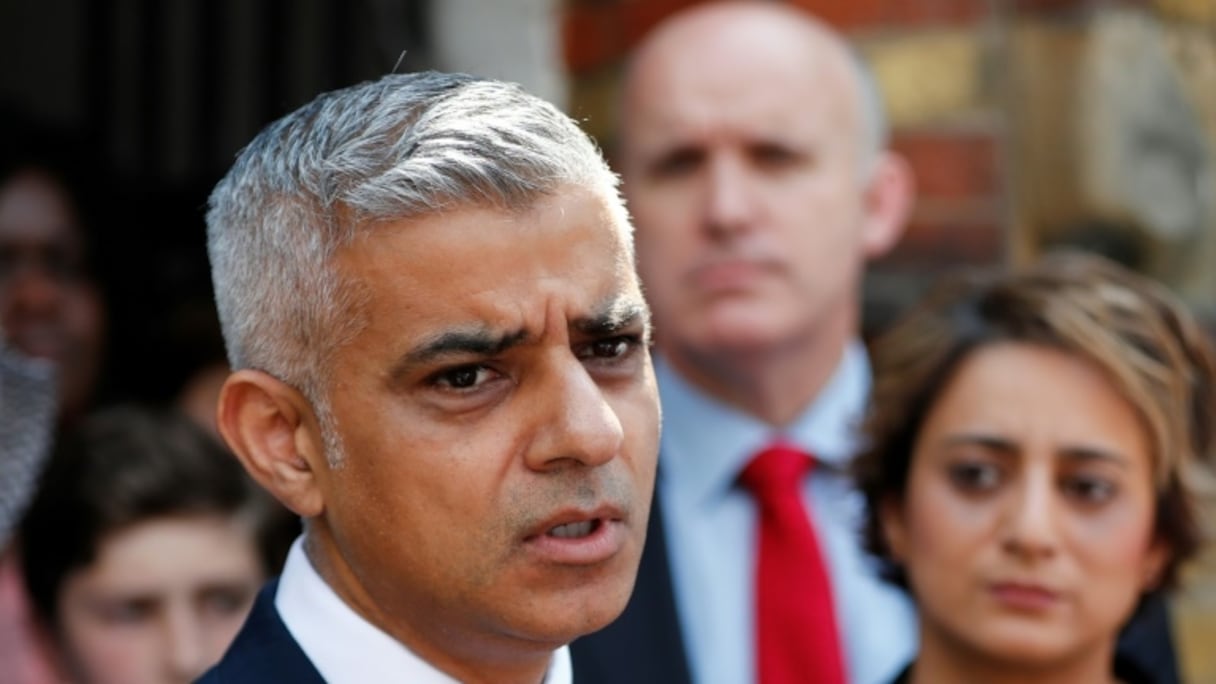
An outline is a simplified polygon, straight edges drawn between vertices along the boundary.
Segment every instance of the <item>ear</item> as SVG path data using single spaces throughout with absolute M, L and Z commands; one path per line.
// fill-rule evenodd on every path
M 324 511 L 323 482 L 328 470 L 323 443 L 310 402 L 296 389 L 264 372 L 246 369 L 230 374 L 222 388 L 218 406 L 217 421 L 220 432 L 252 478 L 295 513 L 303 517 L 315 517 Z
M 864 254 L 867 260 L 877 259 L 890 251 L 903 235 L 912 208 L 914 189 L 914 180 L 910 167 L 902 157 L 890 151 L 884 151 L 877 157 L 863 194 L 865 218 L 862 240 Z
M 884 499 L 880 505 L 878 513 L 884 540 L 891 558 L 900 563 L 904 563 L 907 546 L 907 534 L 903 515 L 902 502 L 894 496 Z

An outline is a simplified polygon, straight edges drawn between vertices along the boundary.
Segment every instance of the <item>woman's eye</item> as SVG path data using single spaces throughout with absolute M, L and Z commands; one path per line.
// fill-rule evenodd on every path
M 968 491 L 987 491 L 993 489 L 999 484 L 1001 475 L 1000 470 L 996 465 L 977 462 L 959 463 L 950 466 L 949 475 L 952 482 L 961 489 Z
M 1113 483 L 1103 478 L 1088 476 L 1076 476 L 1066 478 L 1062 484 L 1063 489 L 1068 496 L 1086 503 L 1102 503 L 1108 501 L 1116 494 L 1117 488 Z

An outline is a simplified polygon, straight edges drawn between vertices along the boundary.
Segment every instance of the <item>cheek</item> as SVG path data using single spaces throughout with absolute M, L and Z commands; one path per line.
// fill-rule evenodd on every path
M 64 316 L 65 322 L 75 337 L 85 342 L 92 343 L 100 338 L 104 324 L 104 320 L 101 303 L 96 293 L 86 286 L 80 286 L 69 293 L 65 300 Z
M 64 638 L 64 647 L 67 658 L 82 675 L 84 680 L 96 684 L 104 684 L 141 681 L 146 680 L 155 670 L 158 649 L 156 636 L 146 628 L 119 629 L 93 622 L 84 624 L 78 623 L 68 628 Z
M 991 541 L 995 506 L 993 502 L 971 500 L 955 492 L 948 483 L 924 473 L 914 473 L 908 487 L 904 510 L 909 571 L 913 575 L 920 574 L 912 565 L 931 567 L 946 565 L 961 570 L 963 564 L 973 561 Z
M 1072 546 L 1084 573 L 1095 578 L 1102 577 L 1121 577 L 1134 582 L 1140 579 L 1153 547 L 1153 515 L 1152 504 L 1146 499 L 1123 501 L 1107 510 L 1095 515 L 1078 515 L 1072 518 L 1070 526 Z
M 202 639 L 206 649 L 205 657 L 209 663 L 218 662 L 237 635 L 248 614 L 248 609 L 232 615 L 227 615 L 206 626 L 206 632 Z

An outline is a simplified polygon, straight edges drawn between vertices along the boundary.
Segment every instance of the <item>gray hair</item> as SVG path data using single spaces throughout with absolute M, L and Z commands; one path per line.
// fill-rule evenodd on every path
M 393 75 L 325 94 L 260 131 L 211 194 L 207 219 L 208 246 L 218 311 L 231 367 L 260 369 L 299 389 L 313 405 L 324 433 L 331 462 L 340 460 L 341 451 L 325 391 L 331 355 L 362 329 L 357 289 L 341 281 L 330 260 L 363 230 L 382 222 L 420 217 L 462 207 L 491 207 L 513 212 L 524 211 L 565 184 L 586 187 L 609 199 L 623 226 L 629 225 L 617 188 L 618 182 L 593 143 L 575 122 L 548 103 L 524 92 L 517 85 L 456 74 L 422 73 Z

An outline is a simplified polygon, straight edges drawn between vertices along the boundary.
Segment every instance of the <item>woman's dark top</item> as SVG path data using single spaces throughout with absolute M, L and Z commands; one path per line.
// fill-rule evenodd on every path
M 1158 684 L 1157 680 L 1126 659 L 1116 656 L 1113 669 L 1116 679 L 1123 684 Z M 915 662 L 906 667 L 891 684 L 908 684 L 911 680 L 911 672 Z

